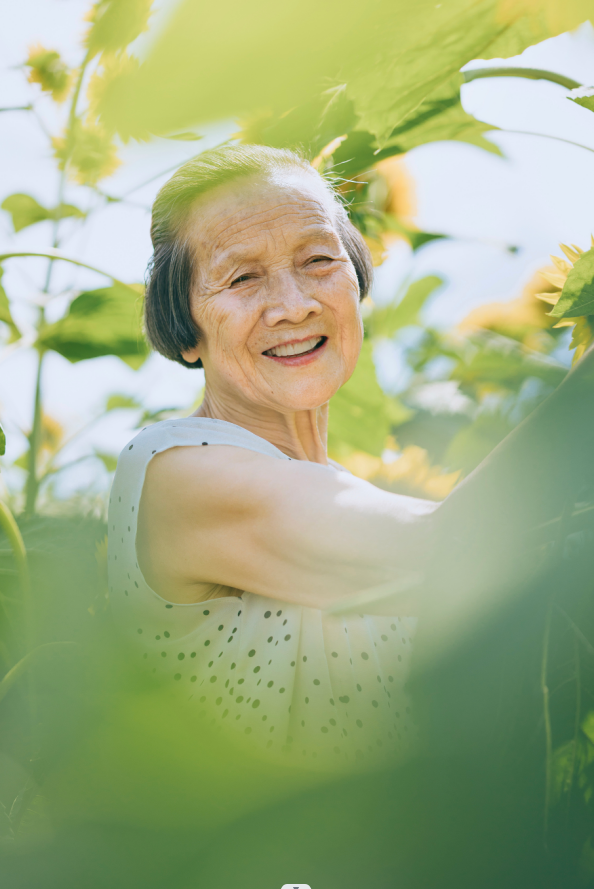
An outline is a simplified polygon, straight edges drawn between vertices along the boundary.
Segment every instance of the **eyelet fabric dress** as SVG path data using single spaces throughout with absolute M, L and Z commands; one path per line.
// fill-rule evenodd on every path
M 145 428 L 127 445 L 120 456 L 110 497 L 108 563 L 110 603 L 115 620 L 141 664 L 214 725 L 238 734 L 258 748 L 315 765 L 357 766 L 403 755 L 410 747 L 415 730 L 405 689 L 416 619 L 362 615 L 333 616 L 316 609 L 251 593 L 188 604 L 168 603 L 147 584 L 137 562 L 136 543 L 138 512 L 147 467 L 153 456 L 170 448 L 226 445 L 247 449 L 275 459 L 292 459 L 265 440 L 234 424 L 214 419 L 191 417 L 159 422 Z

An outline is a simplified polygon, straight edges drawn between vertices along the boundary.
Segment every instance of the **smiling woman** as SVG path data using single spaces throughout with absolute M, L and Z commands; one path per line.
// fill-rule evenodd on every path
M 326 439 L 329 400 L 354 372 L 363 337 L 360 301 L 371 283 L 371 263 L 364 241 L 348 220 L 345 210 L 322 177 L 297 155 L 256 145 L 208 151 L 179 170 L 158 196 L 153 215 L 154 254 L 146 296 L 146 331 L 155 349 L 188 366 L 204 366 L 206 383 L 203 403 L 193 417 L 158 423 L 142 431 L 121 455 L 110 501 L 110 582 L 113 611 L 139 644 L 142 660 L 222 726 L 229 725 L 273 752 L 296 753 L 307 762 L 347 764 L 402 752 L 412 731 L 404 689 L 415 619 L 406 615 L 333 617 L 323 612 L 332 603 L 416 569 L 425 547 L 432 504 L 388 493 L 352 476 L 327 458 Z

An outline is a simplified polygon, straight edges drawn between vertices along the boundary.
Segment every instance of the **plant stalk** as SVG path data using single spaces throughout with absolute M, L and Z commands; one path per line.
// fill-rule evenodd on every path
M 39 487 L 37 463 L 41 444 L 42 424 L 42 372 L 44 352 L 39 349 L 35 391 L 34 407 L 32 428 L 29 440 L 28 473 L 26 487 L 25 514 L 31 517 L 35 512 L 36 504 Z M 38 330 L 42 327 L 44 315 L 43 308 L 39 311 L 41 317 Z
M 478 79 L 497 77 L 516 77 L 534 80 L 546 80 L 550 82 L 555 83 L 569 90 L 578 88 L 583 85 L 570 78 L 560 74 L 542 69 L 538 69 L 519 67 L 497 67 L 493 68 L 481 68 L 473 69 L 462 72 L 465 84 Z

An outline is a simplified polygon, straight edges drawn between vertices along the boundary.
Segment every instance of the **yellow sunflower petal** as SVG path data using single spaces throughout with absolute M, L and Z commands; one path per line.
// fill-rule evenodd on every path
M 562 289 L 565 283 L 567 276 L 558 272 L 545 270 L 541 270 L 541 275 L 550 283 L 554 286 Z
M 552 261 L 559 271 L 567 275 L 572 268 L 571 264 L 560 258 L 555 256 L 551 256 Z
M 561 295 L 561 291 L 554 293 L 549 292 L 539 293 L 535 294 L 536 298 L 545 302 L 551 305 L 556 305 Z
M 572 263 L 576 261 L 579 257 L 580 253 L 573 250 L 566 245 L 560 244 L 561 249 Z

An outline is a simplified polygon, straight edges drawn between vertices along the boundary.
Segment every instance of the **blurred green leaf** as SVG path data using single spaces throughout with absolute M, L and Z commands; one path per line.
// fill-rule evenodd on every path
M 46 326 L 39 336 L 38 345 L 45 349 L 52 349 L 72 362 L 108 355 L 115 355 L 133 367 L 139 367 L 148 356 L 148 348 L 141 333 L 140 310 L 141 296 L 139 290 L 121 283 L 115 283 L 110 287 L 84 292 L 73 300 L 65 317 L 53 324 Z
M 456 74 L 427 98 L 398 126 L 393 130 L 383 148 L 384 152 L 396 148 L 398 153 L 404 153 L 420 145 L 435 141 L 454 140 L 467 142 L 495 154 L 502 155 L 498 146 L 484 138 L 484 133 L 498 128 L 479 121 L 464 110 L 460 101 L 461 75 Z
M 344 87 L 359 118 L 358 128 L 373 134 L 381 148 L 393 131 L 428 98 L 447 83 L 472 59 L 514 56 L 528 46 L 587 20 L 590 12 L 588 0 L 577 0 L 548 15 L 537 5 L 502 4 L 499 0 L 442 0 L 440 4 L 402 0 L 368 0 L 367 4 L 330 0 L 322 4 L 309 0 L 235 2 L 207 6 L 186 0 L 177 9 L 136 74 L 122 80 L 121 88 L 110 93 L 110 109 L 104 108 L 113 126 L 165 133 L 188 128 L 199 122 L 226 118 L 268 108 L 281 112 L 303 105 L 329 87 Z
M 63 61 L 57 51 L 47 49 L 42 46 L 38 45 L 30 50 L 25 66 L 30 68 L 28 79 L 30 83 L 39 83 L 43 92 L 49 92 L 55 101 L 60 102 L 66 98 L 72 81 L 72 73 L 68 67 Z
M 95 455 L 103 464 L 105 468 L 108 472 L 112 472 L 116 471 L 118 458 L 115 456 L 96 451 Z
M 553 317 L 558 318 L 577 317 L 594 313 L 594 247 L 580 255 L 568 273 L 560 298 L 549 314 Z
M 386 439 L 394 426 L 404 422 L 412 416 L 413 412 L 399 401 L 386 395 L 378 384 L 372 353 L 372 344 L 367 338 L 363 344 L 360 357 L 355 372 L 348 382 L 335 394 L 330 403 L 328 439 L 329 449 L 335 454 L 340 453 L 345 447 L 364 451 L 375 456 L 381 456 L 386 444 Z
M 0 424 L 0 456 L 4 456 L 6 449 L 6 437 L 3 429 Z
M 419 313 L 428 298 L 444 283 L 443 279 L 437 276 L 427 276 L 412 283 L 399 303 L 375 309 L 369 320 L 369 326 L 373 336 L 390 337 L 399 329 L 406 326 L 417 324 L 419 320 Z
M 9 328 L 11 332 L 9 342 L 13 342 L 21 338 L 21 334 L 12 317 L 8 298 L 5 290 L 1 283 L 4 272 L 3 268 L 0 265 L 0 322 L 4 322 Z
M 91 25 L 87 35 L 86 42 L 91 57 L 100 52 L 113 53 L 127 46 L 148 28 L 148 22 L 152 5 L 152 0 L 98 0 L 92 6 L 89 18 Z
M 82 185 L 95 186 L 100 179 L 111 176 L 120 165 L 116 147 L 111 134 L 100 125 L 89 121 L 82 123 L 78 117 L 74 122 L 72 129 L 60 137 L 54 137 L 52 141 L 54 155 L 58 162 L 59 169 L 68 171 L 70 178 Z
M 167 135 L 165 138 L 172 140 L 183 141 L 198 141 L 204 138 L 202 135 L 198 135 L 192 132 L 181 132 L 183 133 L 171 134 Z
M 451 470 L 460 469 L 465 476 L 472 472 L 505 437 L 512 429 L 514 425 L 503 412 L 485 412 L 478 415 L 473 423 L 462 428 L 452 439 L 446 451 L 443 462 Z
M 178 406 L 179 407 L 167 407 L 156 410 L 145 410 L 140 417 L 137 423 L 136 429 L 137 428 L 171 418 L 187 415 L 188 410 Z
M 587 110 L 594 111 L 594 87 L 580 87 L 570 91 L 568 98 L 574 102 Z
M 450 378 L 460 381 L 462 388 L 485 384 L 498 386 L 511 391 L 518 391 L 526 379 L 531 377 L 539 379 L 554 389 L 567 374 L 567 368 L 547 356 L 529 350 L 515 341 L 496 334 L 483 334 L 471 338 L 475 345 L 475 350 L 469 359 L 459 361 Z
M 141 407 L 138 401 L 131 396 L 120 394 L 114 394 L 108 397 L 105 409 L 107 413 L 116 409 L 137 409 Z
M 14 231 L 17 232 L 38 222 L 50 220 L 56 221 L 68 217 L 84 218 L 86 214 L 76 206 L 62 203 L 57 207 L 49 209 L 44 207 L 33 197 L 24 193 L 15 193 L 5 198 L 0 207 L 11 214 Z
M 455 140 L 469 143 L 495 154 L 502 155 L 499 147 L 483 137 L 484 133 L 498 128 L 479 121 L 463 110 L 460 100 L 461 75 L 456 75 L 442 85 L 416 108 L 397 126 L 393 129 L 379 150 L 374 134 L 363 130 L 359 123 L 334 153 L 333 162 L 343 176 L 354 176 L 367 169 L 377 162 L 389 157 L 405 153 L 420 145 L 437 141 Z

